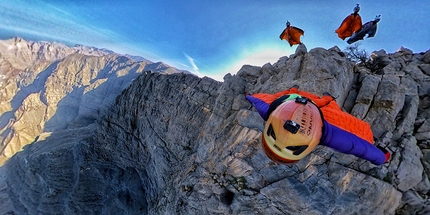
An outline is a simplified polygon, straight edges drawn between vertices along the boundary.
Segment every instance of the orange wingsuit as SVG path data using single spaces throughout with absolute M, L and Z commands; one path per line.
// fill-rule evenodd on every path
M 334 31 L 339 35 L 337 36 L 343 40 L 348 37 L 352 36 L 353 33 L 360 29 L 362 25 L 362 21 L 360 15 L 355 13 L 351 14 L 345 18 L 339 28 Z
M 298 94 L 302 96 L 306 97 L 310 99 L 319 107 L 323 114 L 325 120 L 331 124 L 336 126 L 344 130 L 354 134 L 372 144 L 374 144 L 373 138 L 373 134 L 368 123 L 362 121 L 347 113 L 342 111 L 333 97 L 326 95 L 320 97 L 314 94 L 305 91 L 301 91 L 296 88 L 291 88 L 291 89 L 279 92 L 275 94 L 260 93 L 252 95 L 258 97 L 266 102 L 270 104 L 271 103 L 278 98 L 283 95 L 290 94 Z
M 290 25 L 290 24 L 287 20 L 287 26 L 283 31 L 280 36 L 281 41 L 282 40 L 286 40 L 290 45 L 291 48 L 293 45 L 302 44 L 300 40 L 300 36 L 304 35 L 304 31 L 301 29 Z

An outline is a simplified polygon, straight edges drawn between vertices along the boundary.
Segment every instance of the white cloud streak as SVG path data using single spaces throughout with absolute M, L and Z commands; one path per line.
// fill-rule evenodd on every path
M 103 47 L 107 44 L 112 45 L 120 36 L 109 30 L 89 25 L 84 18 L 74 14 L 69 13 L 51 5 L 40 1 L 29 3 L 25 1 L 16 2 L 7 1 L 0 4 L 0 19 L 3 20 L 0 24 L 0 29 L 15 32 L 21 35 L 25 35 L 41 37 L 69 43 L 72 45 L 77 44 L 100 46 L 100 48 L 110 48 L 108 47 Z
M 192 70 L 192 72 L 199 76 L 201 76 L 201 73 L 200 75 L 199 69 L 196 64 L 193 58 L 188 55 L 189 54 L 184 53 L 184 55 L 188 61 L 191 66 Z

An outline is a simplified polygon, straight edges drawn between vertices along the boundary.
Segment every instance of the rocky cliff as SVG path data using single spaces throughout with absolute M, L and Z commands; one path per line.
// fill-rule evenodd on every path
M 235 75 L 226 75 L 223 83 L 182 73 L 168 75 L 154 72 L 143 72 L 119 95 L 104 115 L 98 115 L 95 123 L 86 126 L 55 129 L 13 156 L 0 170 L 0 214 L 235 214 L 430 214 L 429 198 L 430 154 L 430 131 L 430 52 L 416 53 L 403 48 L 391 55 L 381 51 L 372 53 L 369 63 L 378 66 L 371 69 L 350 62 L 336 46 L 330 49 L 315 48 L 308 52 L 304 46 L 300 46 L 294 55 L 280 58 L 278 62 L 260 67 L 246 65 Z M 247 93 L 265 92 L 272 93 L 292 87 L 295 83 L 302 89 L 321 95 L 325 90 L 334 96 L 343 109 L 371 124 L 377 144 L 388 148 L 393 153 L 390 161 L 380 167 L 352 156 L 338 153 L 322 146 L 295 165 L 278 165 L 265 156 L 260 145 L 264 122 L 243 96 Z
M 137 62 L 132 60 L 130 56 L 123 56 L 110 51 L 77 45 L 72 48 L 59 43 L 37 42 L 28 41 L 18 38 L 8 40 L 0 41 L 0 139 L 0 165 L 26 145 L 33 142 L 45 133 L 78 127 L 86 126 L 94 122 L 99 116 L 103 115 L 123 89 L 129 86 L 132 80 L 144 71 L 149 70 L 156 72 L 167 73 L 183 72 L 160 62 L 156 63 L 143 59 Z

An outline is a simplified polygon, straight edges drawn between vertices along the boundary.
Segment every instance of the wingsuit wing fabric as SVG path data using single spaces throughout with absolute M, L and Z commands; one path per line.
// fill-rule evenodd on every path
M 285 28 L 283 32 L 281 33 L 280 38 L 282 40 L 286 40 L 290 45 L 290 47 L 294 45 L 301 44 L 300 38 L 303 34 L 304 36 L 304 31 L 302 29 L 292 26 Z
M 358 14 L 351 14 L 345 18 L 338 29 L 337 28 L 335 32 L 339 35 L 337 36 L 343 40 L 348 37 L 352 36 L 352 34 L 361 28 L 362 24 L 361 16 Z
M 376 33 L 377 28 L 377 24 L 374 24 L 373 21 L 368 21 L 370 22 L 365 23 L 361 28 L 350 37 L 347 41 L 348 44 L 351 44 L 359 40 L 363 40 L 363 39 L 367 33 L 368 35 L 368 37 L 373 37 Z
M 377 24 L 373 25 L 371 29 L 367 32 L 368 36 L 366 37 L 370 38 L 375 36 L 377 29 L 377 25 L 375 25 Z
M 282 95 L 291 94 L 298 94 L 312 100 L 320 109 L 324 118 L 324 132 L 319 144 L 327 146 L 343 153 L 352 154 L 358 157 L 368 160 L 376 165 L 380 165 L 386 162 L 390 156 L 388 151 L 383 151 L 374 145 L 373 144 L 373 134 L 369 124 L 341 110 L 336 101 L 333 97 L 326 95 L 320 97 L 314 94 L 307 92 L 298 90 L 297 88 L 291 88 L 291 89 L 279 92 L 275 94 L 269 94 L 261 93 L 250 95 L 246 95 L 246 97 L 258 111 L 262 118 L 266 121 L 269 117 L 268 111 L 270 104 Z

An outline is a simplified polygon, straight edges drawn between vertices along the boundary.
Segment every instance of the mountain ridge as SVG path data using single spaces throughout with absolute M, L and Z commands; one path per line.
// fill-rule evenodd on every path
M 0 41 L 0 66 L 0 74 L 2 74 L 0 93 L 1 106 L 0 111 L 0 163 L 2 163 L 24 146 L 34 141 L 41 133 L 65 129 L 70 126 L 85 126 L 95 121 L 99 114 L 102 114 L 120 92 L 130 84 L 132 80 L 142 72 L 148 70 L 165 73 L 187 72 L 169 66 L 160 62 L 154 63 L 143 58 L 133 58 L 141 61 L 135 61 L 128 56 L 116 54 L 111 51 L 78 45 L 71 47 L 58 43 L 26 41 L 20 38 L 13 38 L 5 41 Z M 36 118 L 31 115 L 36 114 Z
M 416 54 L 405 48 L 389 55 L 384 50 L 373 52 L 369 60 L 382 65 L 376 71 L 349 61 L 337 46 L 329 49 L 317 48 L 307 51 L 305 45 L 300 45 L 294 55 L 281 57 L 274 65 L 268 63 L 261 67 L 245 65 L 235 75 L 227 74 L 222 82 L 183 73 L 166 74 L 143 70 L 114 100 L 104 113 L 97 116 L 94 123 L 84 126 L 73 126 L 46 134 L 7 161 L 0 170 L 0 213 L 62 213 L 66 214 L 87 213 L 143 214 L 404 214 L 425 214 L 429 212 L 430 136 L 430 119 L 429 76 L 430 52 Z M 345 155 L 323 147 L 318 147 L 308 156 L 291 166 L 277 164 L 267 158 L 261 148 L 261 133 L 265 123 L 245 98 L 246 93 L 273 93 L 290 88 L 296 84 L 304 90 L 320 95 L 326 91 L 331 93 L 343 109 L 370 124 L 374 132 L 375 144 L 385 147 L 393 154 L 388 163 L 378 166 L 350 155 Z M 87 101 L 96 100 L 97 95 Z

